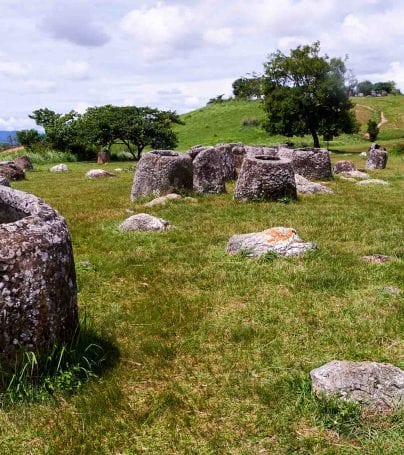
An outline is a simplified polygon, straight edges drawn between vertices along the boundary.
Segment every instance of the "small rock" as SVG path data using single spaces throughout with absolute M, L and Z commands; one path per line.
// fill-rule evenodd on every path
M 130 217 L 120 224 L 119 230 L 124 231 L 163 231 L 169 229 L 170 223 L 166 220 L 149 215 L 150 214 L 141 213 Z
M 54 172 L 58 173 L 63 172 L 67 172 L 69 171 L 68 167 L 64 164 L 59 164 L 50 168 L 50 172 Z
M 401 291 L 401 289 L 391 286 L 387 286 L 383 288 L 383 291 L 393 294 L 398 295 L 400 295 Z
M 318 183 L 312 182 L 309 180 L 298 174 L 295 174 L 295 177 L 297 192 L 303 194 L 312 194 L 321 193 L 330 194 L 334 192 L 327 187 Z
M 114 172 L 121 172 L 124 170 L 121 168 L 116 168 L 115 167 Z
M 385 411 L 404 405 L 404 371 L 399 368 L 387 363 L 379 363 L 367 361 L 363 362 L 355 362 L 334 360 L 324 365 L 311 371 L 312 386 L 314 393 L 318 396 L 325 394 L 331 396 L 336 396 L 345 400 L 351 400 L 371 407 L 379 411 Z
M 125 212 L 130 213 L 135 213 L 134 210 L 130 209 L 125 209 Z
M 368 185 L 382 185 L 386 186 L 390 184 L 386 181 L 379 179 L 369 179 L 367 180 L 363 180 L 356 183 L 356 184 L 361 186 Z
M 91 169 L 86 173 L 86 177 L 90 178 L 91 179 L 104 178 L 111 177 L 115 177 L 115 174 L 111 173 L 101 169 Z
M 355 165 L 352 161 L 346 160 L 342 160 L 336 162 L 333 167 L 333 170 L 335 174 L 345 173 L 357 170 Z
M 227 254 L 234 255 L 244 251 L 248 257 L 258 257 L 271 252 L 281 256 L 295 256 L 317 248 L 316 244 L 311 242 L 304 243 L 293 228 L 275 227 L 261 232 L 245 234 L 235 235 L 230 238 L 227 247 Z
M 366 180 L 364 179 L 369 179 L 369 176 L 365 173 L 358 170 L 353 171 L 345 172 L 344 172 L 338 175 L 342 179 L 343 177 L 351 179 L 361 179 Z
M 381 264 L 391 260 L 391 257 L 389 256 L 384 255 L 380 254 L 376 254 L 368 256 L 363 256 L 361 259 L 366 262 L 374 264 Z
M 362 152 L 361 151 L 360 156 L 367 157 L 367 152 Z
M 152 207 L 158 205 L 164 205 L 170 200 L 175 200 L 182 199 L 182 198 L 179 194 L 173 193 L 171 193 L 164 196 L 158 197 L 149 202 L 144 205 L 147 207 Z

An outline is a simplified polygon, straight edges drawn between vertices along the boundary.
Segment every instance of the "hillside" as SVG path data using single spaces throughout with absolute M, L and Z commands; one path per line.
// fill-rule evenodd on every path
M 182 115 L 181 117 L 185 124 L 176 127 L 179 140 L 178 150 L 184 150 L 195 144 L 214 144 L 222 142 L 240 142 L 248 144 L 263 144 L 267 145 L 283 143 L 290 139 L 296 145 L 310 145 L 312 141 L 311 136 L 287 138 L 282 136 L 269 136 L 258 124 L 265 117 L 260 101 L 241 101 L 231 100 L 218 104 L 210 105 Z M 368 143 L 363 137 L 368 119 L 373 118 L 379 123 L 382 111 L 388 121 L 381 129 L 379 140 L 391 145 L 391 141 L 404 140 L 404 96 L 389 96 L 387 97 L 377 97 L 353 98 L 356 116 L 361 124 L 361 133 L 353 136 L 342 135 L 329 143 L 329 148 L 336 147 L 340 148 L 349 147 L 366 147 Z M 246 123 L 252 124 L 252 126 L 245 126 Z

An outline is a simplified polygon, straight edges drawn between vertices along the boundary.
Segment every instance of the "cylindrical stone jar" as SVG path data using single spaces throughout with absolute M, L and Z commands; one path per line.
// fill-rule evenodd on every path
M 199 152 L 193 162 L 193 188 L 195 192 L 202 193 L 226 193 L 225 180 L 224 163 L 222 154 L 215 148 L 207 148 Z
M 187 153 L 180 153 L 169 150 L 155 150 L 142 156 L 136 168 L 131 194 L 132 201 L 138 198 L 144 197 L 148 195 L 159 196 L 171 193 L 179 192 L 185 190 L 192 191 L 193 181 L 192 159 Z
M 379 169 L 383 169 L 385 168 L 387 163 L 388 155 L 387 151 L 383 149 L 370 149 L 367 153 L 367 161 L 365 165 L 366 169 L 373 170 Z
M 78 327 L 77 296 L 75 269 L 70 237 L 65 221 L 59 214 L 43 201 L 35 196 L 0 185 L 0 349 L 0 360 L 10 362 L 23 350 L 30 350 L 40 353 L 46 352 L 55 342 L 63 343 L 72 341 Z
M 303 149 L 297 149 L 293 151 L 292 157 L 292 162 L 295 173 L 300 175 L 308 179 L 320 180 L 323 179 L 328 179 L 332 177 L 332 172 L 330 154 L 328 150 L 324 149 L 309 149 L 305 148 Z
M 268 155 L 257 155 L 253 156 L 247 154 L 243 162 L 236 185 L 234 198 L 241 201 L 254 200 L 276 200 L 285 197 L 296 199 L 297 195 L 294 173 L 291 161 L 287 159 Z

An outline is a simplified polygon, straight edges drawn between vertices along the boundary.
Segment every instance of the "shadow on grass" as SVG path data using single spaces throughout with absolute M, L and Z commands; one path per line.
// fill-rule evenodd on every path
M 56 399 L 57 396 L 62 394 L 66 395 L 76 393 L 83 385 L 91 380 L 95 380 L 117 365 L 120 358 L 120 353 L 118 348 L 111 340 L 99 335 L 91 328 L 84 321 L 74 337 L 72 342 L 68 344 L 56 344 L 45 354 L 39 354 L 32 351 L 23 351 L 13 364 L 0 364 L 0 407 L 7 407 L 19 402 L 41 402 L 51 399 Z

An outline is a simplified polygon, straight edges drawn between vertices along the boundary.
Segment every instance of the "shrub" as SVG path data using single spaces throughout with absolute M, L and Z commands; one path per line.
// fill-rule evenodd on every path
M 371 119 L 369 119 L 367 125 L 367 132 L 369 135 L 369 139 L 371 142 L 375 142 L 379 133 L 379 129 L 377 125 L 377 122 Z
M 244 117 L 242 121 L 242 126 L 245 127 L 255 127 L 260 126 L 260 120 L 256 117 Z

